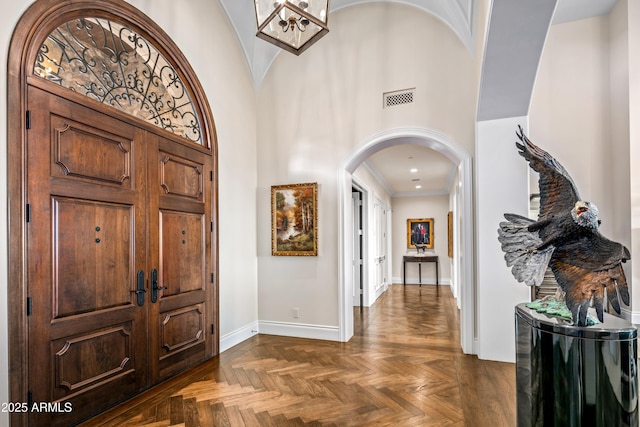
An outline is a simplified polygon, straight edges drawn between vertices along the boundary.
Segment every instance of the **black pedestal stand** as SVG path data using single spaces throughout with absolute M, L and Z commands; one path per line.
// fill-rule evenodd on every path
M 603 323 L 587 327 L 574 327 L 568 321 L 538 313 L 521 303 L 515 309 L 516 336 L 517 427 L 546 426 L 603 426 L 638 426 L 638 379 L 637 330 L 630 322 L 605 313 Z

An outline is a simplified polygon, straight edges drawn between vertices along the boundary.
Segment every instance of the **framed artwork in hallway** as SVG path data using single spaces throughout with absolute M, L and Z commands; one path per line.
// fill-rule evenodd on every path
M 433 249 L 434 245 L 433 224 L 435 219 L 431 218 L 424 218 L 420 219 L 407 219 L 407 248 L 412 249 L 422 248 Z
M 271 187 L 272 232 L 272 256 L 317 256 L 318 244 L 317 217 L 317 183 L 304 183 L 300 184 L 279 185 Z

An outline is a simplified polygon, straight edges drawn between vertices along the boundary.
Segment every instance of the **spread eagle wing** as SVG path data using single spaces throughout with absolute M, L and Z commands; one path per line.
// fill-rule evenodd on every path
M 619 300 L 628 306 L 629 302 L 629 295 L 628 286 L 622 264 L 631 258 L 627 248 L 621 244 L 607 239 L 598 232 L 594 232 L 579 239 L 556 248 L 554 255 L 549 264 L 559 285 L 565 292 L 565 300 L 567 308 L 571 311 L 574 323 L 578 325 L 585 325 L 588 307 L 593 306 L 600 321 L 603 322 L 603 307 L 605 303 L 605 290 L 608 302 L 618 314 L 621 310 Z
M 554 215 L 561 215 L 571 211 L 577 201 L 580 200 L 578 189 L 570 175 L 562 165 L 548 153 L 535 145 L 527 138 L 519 125 L 516 133 L 522 144 L 516 142 L 516 145 L 519 150 L 519 154 L 527 160 L 531 168 L 539 174 L 540 208 L 538 220 L 543 220 Z
M 533 220 L 516 214 L 504 214 L 506 221 L 500 222 L 498 232 L 498 239 L 501 244 L 507 266 L 511 267 L 511 271 L 516 280 L 524 283 L 529 286 L 539 286 L 542 282 L 551 257 L 555 248 L 553 246 L 549 246 L 541 250 L 531 250 L 541 246 L 543 242 L 538 233 L 530 231 L 529 228 L 534 222 Z

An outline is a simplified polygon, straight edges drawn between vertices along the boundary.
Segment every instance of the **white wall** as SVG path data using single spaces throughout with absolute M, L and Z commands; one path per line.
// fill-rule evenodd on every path
M 276 59 L 258 93 L 258 218 L 259 314 L 261 321 L 291 323 L 291 307 L 300 307 L 300 323 L 337 327 L 339 319 L 338 306 L 339 256 L 337 171 L 342 161 L 368 138 L 390 128 L 417 127 L 441 132 L 471 152 L 473 148 L 475 99 L 477 79 L 474 73 L 474 60 L 448 27 L 433 17 L 415 8 L 397 3 L 372 3 L 342 9 L 331 15 L 331 32 L 298 58 L 283 51 Z M 307 181 L 319 181 L 319 253 L 317 257 L 271 257 L 270 252 L 269 224 L 270 185 Z M 382 92 L 416 87 L 415 103 L 382 110 Z
M 640 281 L 640 220 L 632 221 L 640 216 L 640 196 L 640 125 L 632 118 L 638 116 L 640 101 L 639 87 L 640 55 L 636 50 L 640 45 L 640 27 L 631 24 L 633 13 L 640 13 L 637 3 L 620 0 L 609 16 L 596 17 L 552 26 L 543 54 L 532 100 L 530 119 L 531 139 L 558 159 L 574 178 L 583 199 L 596 203 L 600 209 L 601 231 L 604 235 L 625 245 L 631 250 L 632 260 L 624 266 L 631 287 L 632 307 L 623 307 L 623 316 L 636 322 L 640 321 L 640 292 L 634 292 L 633 283 Z M 634 62 L 638 71 L 631 71 Z
M 632 259 L 630 263 L 632 272 L 631 279 L 632 285 L 632 310 L 631 319 L 633 323 L 640 323 L 640 178 L 640 123 L 638 119 L 640 115 L 640 24 L 640 4 L 636 1 L 621 0 L 614 11 L 621 7 L 626 13 L 626 22 L 612 22 L 611 26 L 618 25 L 628 28 L 628 42 L 622 45 L 628 49 L 620 55 L 627 58 L 628 70 L 627 80 L 629 101 L 628 116 L 623 116 L 629 123 L 629 149 L 628 153 L 629 167 L 630 205 L 631 225 L 631 248 Z M 612 77 L 612 85 L 617 83 Z M 621 162 L 626 158 L 620 157 Z
M 630 107 L 631 94 L 630 89 L 630 49 L 628 14 L 628 1 L 620 0 L 611 12 L 609 19 L 609 41 L 610 71 L 609 76 L 610 86 L 610 110 L 612 161 L 616 166 L 616 170 L 624 171 L 627 175 L 615 173 L 612 177 L 613 182 L 612 189 L 612 202 L 616 208 L 616 212 L 626 220 L 616 222 L 613 235 L 621 240 L 631 251 L 632 260 L 624 266 L 631 287 L 633 283 L 639 283 L 640 264 L 635 254 L 640 254 L 640 235 L 630 232 L 634 224 L 632 206 L 634 198 L 631 192 L 634 185 L 633 173 L 634 169 L 632 165 L 640 154 L 636 150 L 640 149 L 640 143 L 631 144 L 630 137 Z M 638 312 L 640 307 L 640 292 L 633 292 L 632 286 L 631 291 L 632 307 L 628 308 L 623 307 L 625 317 L 630 318 L 634 317 L 632 311 Z M 630 272 L 631 268 L 635 262 L 639 267 Z M 640 206 L 640 193 L 635 199 Z M 640 222 L 637 222 L 635 227 L 640 227 Z M 640 322 L 636 315 L 635 323 Z M 637 277 L 631 276 L 634 271 Z
M 579 189 L 581 197 L 596 204 L 599 208 L 602 221 L 601 231 L 610 237 L 614 228 L 615 206 L 612 202 L 612 163 L 609 86 L 609 26 L 607 17 L 597 17 L 551 26 L 541 60 L 533 93 L 529 119 L 531 140 L 550 153 L 568 170 Z M 620 175 L 628 176 L 628 165 L 626 165 Z
M 475 179 L 476 201 L 475 211 L 476 215 L 477 273 L 477 317 L 478 357 L 482 359 L 515 362 L 515 341 L 514 312 L 517 304 L 529 301 L 530 288 L 514 279 L 504 260 L 504 255 L 497 237 L 497 230 L 500 222 L 504 220 L 504 213 L 528 214 L 528 165 L 519 155 L 515 146 L 516 137 L 515 133 L 519 124 L 527 132 L 528 125 L 526 116 L 502 119 L 478 122 L 477 135 Z
M 449 209 L 449 195 L 440 196 L 408 197 L 394 197 L 392 207 L 394 216 L 393 229 L 393 254 L 395 261 L 393 267 L 393 283 L 403 283 L 402 270 L 402 257 L 406 254 L 416 254 L 415 249 L 407 249 L 407 219 L 434 218 L 434 248 L 425 250 L 428 255 L 437 255 L 439 259 L 439 284 L 451 284 L 451 268 L 448 256 L 448 223 L 447 216 Z M 422 265 L 422 284 L 435 284 L 436 280 L 435 273 L 435 265 L 428 263 Z M 419 272 L 418 265 L 414 263 L 406 263 L 406 284 L 417 284 L 419 280 Z
M 640 284 L 640 120 L 640 50 L 640 26 L 636 23 L 640 22 L 640 5 L 636 1 L 619 0 L 611 14 L 610 34 L 612 66 L 611 70 L 612 118 L 614 135 L 620 141 L 615 141 L 617 145 L 616 169 L 619 165 L 629 168 L 628 181 L 624 180 L 621 184 L 629 188 L 628 198 L 620 197 L 616 198 L 616 204 L 621 200 L 628 203 L 631 220 L 631 263 L 631 284 Z M 633 323 L 640 323 L 640 285 L 634 285 L 631 292 L 631 310 L 630 318 Z

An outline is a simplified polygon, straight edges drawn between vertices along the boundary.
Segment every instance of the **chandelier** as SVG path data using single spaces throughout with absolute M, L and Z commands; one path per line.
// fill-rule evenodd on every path
M 291 0 L 280 1 L 276 0 L 255 0 L 255 8 L 258 28 L 257 37 L 274 44 L 283 49 L 295 54 L 299 55 L 328 32 L 327 22 L 328 6 L 329 0 Z

